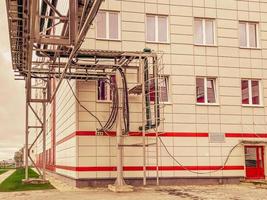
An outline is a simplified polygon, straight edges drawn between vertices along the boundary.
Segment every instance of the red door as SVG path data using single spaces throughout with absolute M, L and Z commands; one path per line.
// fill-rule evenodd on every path
M 249 179 L 263 179 L 265 178 L 264 169 L 264 147 L 262 146 L 245 146 L 245 156 L 246 174 L 246 178 Z

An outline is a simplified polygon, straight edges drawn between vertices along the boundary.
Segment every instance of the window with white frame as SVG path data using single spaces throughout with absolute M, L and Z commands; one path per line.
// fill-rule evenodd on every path
M 99 39 L 105 39 L 116 40 L 120 39 L 120 24 L 119 19 L 120 17 L 118 12 L 108 11 L 99 11 L 96 17 L 96 37 Z
M 111 75 L 109 79 L 110 80 L 104 79 L 99 79 L 97 82 L 98 98 L 99 101 L 110 101 L 112 100 L 112 96 L 110 84 L 115 83 L 116 81 L 115 75 Z
M 240 21 L 239 24 L 239 31 L 240 47 L 251 48 L 255 48 L 259 47 L 258 32 L 258 23 L 252 22 L 246 22 Z
M 260 105 L 261 103 L 261 98 L 260 85 L 260 81 L 258 80 L 253 80 L 243 79 L 242 81 L 241 79 L 241 84 L 242 100 L 242 104 L 245 105 Z
M 155 15 L 147 15 L 146 18 L 146 40 L 149 42 L 162 42 L 164 43 L 168 42 L 168 18 L 167 16 Z
M 204 45 L 214 45 L 215 43 L 215 24 L 214 19 L 199 18 L 195 18 L 194 21 L 194 36 L 195 44 Z
M 162 102 L 169 102 L 169 77 L 167 76 L 163 76 L 158 78 L 158 87 L 159 101 Z M 154 81 L 152 78 L 150 81 L 150 101 L 155 101 L 155 86 Z
M 201 77 L 197 77 L 196 80 L 196 97 L 197 103 L 210 104 L 217 103 L 216 85 L 216 80 L 215 78 Z

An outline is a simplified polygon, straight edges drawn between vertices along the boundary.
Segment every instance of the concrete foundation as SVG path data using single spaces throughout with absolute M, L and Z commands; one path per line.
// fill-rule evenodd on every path
M 41 184 L 45 184 L 50 182 L 47 180 L 40 179 L 36 178 L 37 179 L 27 179 L 29 180 L 24 179 L 22 180 L 23 184 L 37 184 L 35 185 Z
M 109 190 L 115 192 L 133 192 L 134 188 L 133 190 L 133 186 L 129 185 L 125 185 L 119 186 L 121 185 L 115 185 L 109 184 L 108 187 Z
M 200 177 L 202 178 L 196 177 L 189 177 L 191 178 L 185 177 L 160 177 L 159 181 L 160 185 L 208 185 L 229 184 L 238 184 L 241 182 L 240 181 L 244 180 L 244 177 L 240 177 L 236 176 L 237 177 Z M 114 183 L 116 179 L 115 178 L 107 179 L 74 179 L 70 177 L 64 176 L 57 173 L 51 172 L 46 172 L 50 175 L 48 176 L 53 176 L 56 178 L 60 179 L 66 183 L 72 186 L 79 187 L 77 188 L 90 187 L 106 187 L 109 185 L 115 184 Z M 143 179 L 141 178 L 126 178 L 124 179 L 127 185 L 138 186 L 142 186 L 143 184 Z M 156 185 L 156 178 L 147 178 L 147 185 Z

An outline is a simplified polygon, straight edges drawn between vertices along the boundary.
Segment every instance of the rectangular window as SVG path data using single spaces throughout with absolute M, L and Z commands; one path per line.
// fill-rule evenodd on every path
M 239 22 L 239 31 L 240 47 L 252 48 L 256 48 L 259 47 L 258 36 L 258 24 L 254 22 Z
M 259 80 L 241 80 L 241 84 L 242 100 L 242 104 L 245 105 L 260 105 L 260 84 Z
M 197 103 L 205 103 L 205 104 L 209 103 L 211 104 L 216 103 L 217 100 L 215 99 L 217 98 L 216 91 L 216 80 L 215 78 L 199 77 L 197 78 L 196 79 L 196 97 Z
M 150 42 L 168 42 L 168 17 L 166 16 L 148 15 L 146 17 L 146 40 Z
M 97 81 L 98 93 L 98 100 L 103 101 L 108 101 L 112 100 L 112 95 L 111 91 L 112 92 L 110 87 L 110 83 L 114 83 L 116 82 L 116 78 L 115 75 L 111 75 L 110 78 L 110 80 L 106 79 L 100 79 Z
M 100 11 L 99 11 L 96 17 L 96 35 L 98 39 L 105 39 L 118 40 L 120 37 L 120 29 L 119 14 L 118 12 Z
M 168 93 L 169 89 L 169 78 L 166 76 L 162 77 L 159 77 L 158 80 L 158 84 L 159 88 L 158 86 L 159 101 L 162 102 L 168 102 L 169 100 L 168 96 L 169 92 Z M 150 101 L 155 101 L 155 86 L 154 81 L 152 78 L 150 81 Z
M 194 23 L 194 34 L 195 44 L 206 45 L 213 45 L 215 44 L 215 40 L 214 35 L 215 35 L 214 26 L 215 24 L 213 19 L 207 19 L 199 18 L 195 18 Z

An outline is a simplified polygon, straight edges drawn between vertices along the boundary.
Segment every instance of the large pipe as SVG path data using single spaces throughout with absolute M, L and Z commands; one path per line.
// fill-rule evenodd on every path
M 156 59 L 157 58 L 153 57 L 153 75 L 152 79 L 153 80 L 154 96 L 157 98 L 154 98 L 154 123 L 152 122 L 151 103 L 150 94 L 151 96 L 151 86 L 149 74 L 148 58 L 145 58 L 144 61 L 144 74 L 145 94 L 146 118 L 146 122 L 145 129 L 147 130 L 158 127 L 160 124 L 160 114 L 159 95 L 158 76 L 158 72 L 156 64 Z M 139 127 L 140 131 L 142 128 L 143 127 Z M 150 50 L 147 52 L 151 52 L 151 50 Z

